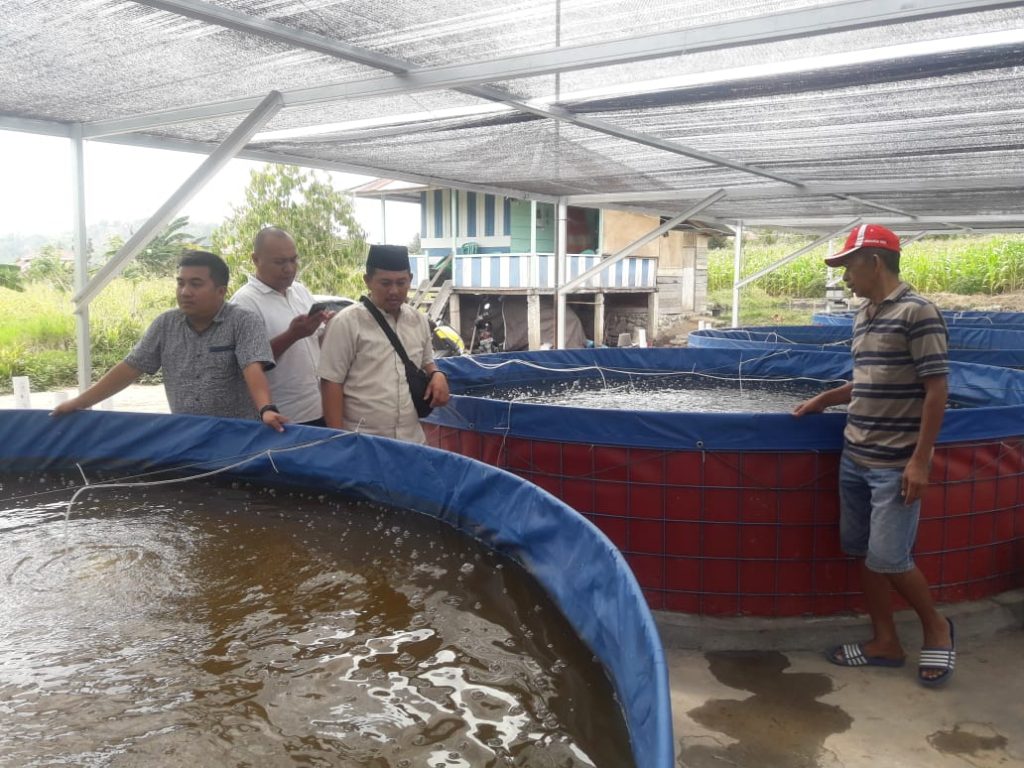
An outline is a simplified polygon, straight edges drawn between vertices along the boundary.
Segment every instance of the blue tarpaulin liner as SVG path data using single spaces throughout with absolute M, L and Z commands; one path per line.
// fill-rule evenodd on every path
M 744 328 L 709 329 L 690 332 L 687 345 L 694 348 L 780 349 L 786 348 L 810 351 L 839 351 L 850 348 L 853 324 L 843 325 L 762 326 Z M 950 325 L 949 330 L 950 359 L 957 362 L 967 362 L 1024 369 L 1024 326 L 1019 330 L 1005 330 L 973 325 Z
M 825 413 L 797 419 L 786 413 L 708 413 L 594 409 L 528 403 L 488 398 L 489 389 L 547 385 L 578 379 L 602 379 L 613 382 L 648 380 L 650 373 L 695 373 L 730 379 L 802 380 L 811 394 L 850 380 L 852 368 L 851 354 L 800 350 L 688 349 L 663 348 L 643 349 L 598 349 L 511 353 L 443 358 L 437 362 L 448 374 L 453 397 L 448 407 L 436 409 L 427 421 L 477 432 L 563 442 L 679 450 L 734 451 L 840 451 L 846 416 L 842 413 Z M 950 399 L 965 408 L 947 410 L 938 442 L 948 443 L 1024 435 L 1024 372 L 1011 369 L 951 362 Z
M 948 325 L 964 325 L 985 326 L 1010 330 L 1024 330 L 1024 313 L 1018 312 L 986 312 L 974 310 L 955 311 L 943 309 L 942 314 L 945 318 Z M 852 324 L 855 311 L 841 311 L 832 313 L 816 313 L 812 315 L 812 323 L 816 325 L 847 325 Z
M 229 473 L 267 485 L 282 485 L 342 493 L 431 515 L 469 534 L 495 550 L 515 558 L 540 583 L 609 672 L 625 714 L 637 767 L 670 768 L 673 764 L 673 741 L 667 670 L 657 630 L 635 578 L 614 545 L 589 521 L 543 490 L 504 471 L 452 453 L 377 437 L 292 425 L 281 435 L 253 422 L 193 416 L 82 412 L 55 419 L 40 411 L 0 411 L 0 467 L 11 472 L 74 469 L 77 462 L 85 472 L 135 472 L 173 467 L 190 476 L 253 458 Z

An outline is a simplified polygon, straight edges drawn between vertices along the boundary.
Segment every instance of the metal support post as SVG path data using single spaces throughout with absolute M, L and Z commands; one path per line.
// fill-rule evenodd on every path
M 564 198 L 560 198 L 557 208 L 557 226 L 555 268 L 555 299 L 556 349 L 564 349 L 566 337 L 565 317 L 566 309 L 566 295 L 561 286 L 566 277 L 567 221 L 567 207 Z
M 74 252 L 75 258 L 74 282 L 76 293 L 83 291 L 88 283 L 88 241 L 86 221 L 84 168 L 84 144 L 81 124 L 74 124 L 72 128 L 71 139 L 72 155 Z M 79 393 L 83 392 L 90 386 L 92 370 L 91 359 L 91 340 L 88 304 L 80 304 L 75 306 L 77 367 Z
M 739 327 L 740 305 L 740 292 L 739 283 L 741 279 L 742 261 L 742 248 L 743 226 L 742 220 L 738 220 L 734 229 L 734 279 L 732 291 L 732 313 L 731 326 L 735 328 Z

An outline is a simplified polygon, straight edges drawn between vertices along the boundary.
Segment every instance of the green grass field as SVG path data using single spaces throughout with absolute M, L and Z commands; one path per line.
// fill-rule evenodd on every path
M 33 390 L 40 391 L 74 385 L 77 381 L 75 338 L 76 323 L 70 294 L 40 283 L 29 283 L 22 293 L 0 288 L 0 393 L 10 393 L 12 376 L 26 375 L 30 378 Z M 173 279 L 137 282 L 124 280 L 114 282 L 103 291 L 90 308 L 90 323 L 94 376 L 98 377 L 125 356 L 157 314 L 175 305 Z

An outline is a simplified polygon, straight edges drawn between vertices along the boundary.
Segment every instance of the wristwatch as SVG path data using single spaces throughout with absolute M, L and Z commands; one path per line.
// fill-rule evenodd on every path
M 259 419 L 262 421 L 263 416 L 265 412 L 271 411 L 279 414 L 280 412 L 278 407 L 275 404 L 271 403 L 261 407 L 259 410 Z

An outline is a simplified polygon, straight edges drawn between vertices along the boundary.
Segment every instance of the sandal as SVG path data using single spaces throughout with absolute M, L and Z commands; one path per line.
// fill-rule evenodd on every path
M 921 684 L 927 687 L 938 687 L 945 684 L 952 676 L 954 671 L 956 655 L 956 644 L 953 620 L 946 618 L 950 628 L 951 648 L 922 648 L 919 659 L 918 679 Z M 923 673 L 927 670 L 939 670 L 940 674 L 936 676 L 927 676 Z
M 897 659 L 879 656 L 868 656 L 864 653 L 862 644 L 853 643 L 836 646 L 825 653 L 826 657 L 831 663 L 841 666 L 849 667 L 864 666 L 902 667 L 906 660 L 902 658 Z

